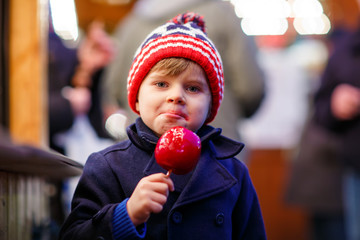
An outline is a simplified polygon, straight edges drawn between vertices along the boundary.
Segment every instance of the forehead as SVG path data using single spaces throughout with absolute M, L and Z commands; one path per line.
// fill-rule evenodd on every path
M 181 75 L 186 76 L 187 79 L 203 81 L 207 83 L 208 83 L 207 77 L 205 72 L 203 69 L 200 65 L 196 63 L 191 61 L 187 61 L 186 64 L 176 65 L 178 64 L 172 65 L 167 65 L 162 64 L 158 66 L 157 66 L 150 71 L 148 75 L 154 75 L 168 77 L 166 76 L 172 77 L 176 77 Z
M 185 70 L 189 71 L 193 74 L 195 74 L 199 76 L 202 76 L 202 79 L 206 81 L 207 81 L 206 73 L 205 72 L 203 68 L 198 64 L 194 62 L 190 61 L 189 65 L 188 66 Z

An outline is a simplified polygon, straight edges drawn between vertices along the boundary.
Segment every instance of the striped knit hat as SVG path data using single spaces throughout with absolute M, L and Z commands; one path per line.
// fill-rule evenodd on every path
M 157 28 L 147 36 L 145 40 L 140 46 L 136 52 L 135 57 L 128 76 L 128 99 L 130 107 L 134 112 L 139 113 L 136 109 L 136 101 L 139 88 L 143 80 L 154 65 L 161 60 L 165 58 L 178 57 L 189 59 L 199 64 L 204 70 L 208 79 L 212 96 L 212 103 L 211 112 L 205 123 L 211 122 L 215 117 L 223 97 L 224 87 L 223 68 L 221 58 L 213 43 L 207 36 L 205 30 L 205 24 L 202 16 L 192 13 L 185 13 L 177 16 L 165 24 Z

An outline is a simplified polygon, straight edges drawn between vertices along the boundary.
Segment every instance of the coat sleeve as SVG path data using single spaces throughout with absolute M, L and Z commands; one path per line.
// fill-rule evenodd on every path
M 113 238 L 113 217 L 115 209 L 119 209 L 123 207 L 123 212 L 116 217 L 127 216 L 126 207 L 126 199 L 119 182 L 105 158 L 99 153 L 94 153 L 88 158 L 74 195 L 72 202 L 72 210 L 61 229 L 59 239 L 64 239 L 69 240 L 74 239 L 78 240 L 87 239 L 96 239 L 101 236 L 104 239 L 137 239 L 136 231 L 127 231 L 134 234 L 127 234 L 127 238 Z M 130 228 L 135 229 L 134 225 L 129 221 L 123 221 L 121 228 L 125 229 Z
M 319 88 L 316 93 L 314 98 L 315 108 L 315 120 L 320 124 L 330 129 L 336 129 L 339 122 L 332 113 L 331 108 L 331 96 L 335 88 L 339 83 L 337 75 L 338 74 L 336 69 L 337 65 L 334 58 L 330 58 L 327 67 L 326 67 L 322 76 Z

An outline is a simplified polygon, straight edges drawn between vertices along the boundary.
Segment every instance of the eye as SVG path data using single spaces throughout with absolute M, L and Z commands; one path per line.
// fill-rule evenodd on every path
M 195 93 L 200 91 L 200 88 L 196 86 L 189 86 L 187 89 L 188 91 L 193 92 Z
M 164 82 L 156 82 L 155 85 L 160 88 L 164 88 L 168 86 L 168 84 Z

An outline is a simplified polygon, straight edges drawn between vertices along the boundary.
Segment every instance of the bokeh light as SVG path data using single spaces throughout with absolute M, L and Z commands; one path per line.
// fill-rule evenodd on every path
M 315 34 L 327 34 L 331 28 L 331 24 L 329 18 L 324 13 L 321 3 L 317 0 L 288 0 L 290 1 L 282 0 L 230 0 L 238 17 L 242 18 L 241 25 L 244 32 L 248 35 L 284 35 L 288 29 L 288 18 L 293 18 L 294 27 L 298 34 L 302 35 Z
M 74 0 L 50 0 L 50 5 L 52 21 L 54 30 L 59 36 L 65 40 L 71 40 L 76 41 L 79 36 L 78 24 L 76 10 Z

